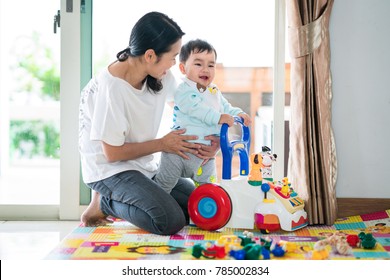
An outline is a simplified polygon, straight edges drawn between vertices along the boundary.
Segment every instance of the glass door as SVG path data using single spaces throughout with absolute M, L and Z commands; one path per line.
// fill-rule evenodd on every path
M 60 172 L 60 68 L 60 39 L 59 34 L 55 34 L 53 28 L 53 14 L 60 9 L 60 2 L 43 0 L 36 1 L 22 0 L 18 1 L 2 0 L 0 11 L 0 50 L 1 54 L 0 91 L 1 98 L 0 109 L 1 118 L 0 127 L 0 204 L 25 205 L 35 205 L 39 204 L 54 205 L 59 204 L 60 184 L 59 176 Z
M 79 171 L 76 163 L 74 169 L 68 167 L 72 165 L 67 158 L 71 155 L 71 159 L 77 163 L 77 123 L 80 76 L 77 63 L 80 59 L 80 0 L 69 1 L 61 0 L 54 1 L 40 0 L 33 1 L 27 0 L 1 0 L 0 5 L 0 170 L 0 219 L 42 219 L 77 218 L 79 213 Z M 62 84 L 63 81 L 74 83 L 75 79 L 77 88 L 74 89 Z M 67 110 L 71 114 L 75 113 L 76 117 L 63 118 Z M 73 2 L 72 11 L 67 10 L 66 2 Z M 63 137 L 71 131 L 73 141 Z M 75 177 L 75 185 L 65 177 Z M 67 40 L 63 40 L 64 32 L 74 37 L 67 36 Z M 70 64 L 74 74 L 69 73 Z M 61 76 L 68 75 L 67 80 L 60 76 L 61 72 Z M 78 46 L 75 51 L 74 43 Z M 59 61 L 66 61 L 65 65 Z M 60 9 L 63 13 L 60 18 Z

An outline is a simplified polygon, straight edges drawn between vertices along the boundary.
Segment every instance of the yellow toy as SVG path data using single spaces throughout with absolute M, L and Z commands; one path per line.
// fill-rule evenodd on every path
M 250 157 L 250 161 L 252 165 L 252 166 L 249 173 L 248 179 L 248 183 L 253 186 L 260 186 L 262 183 L 262 178 L 263 180 L 262 173 L 262 158 L 261 154 L 252 154 Z
M 309 259 L 316 260 L 325 260 L 329 258 L 329 253 L 325 246 L 319 244 L 315 244 L 314 250 L 313 250 L 311 254 L 311 258 Z

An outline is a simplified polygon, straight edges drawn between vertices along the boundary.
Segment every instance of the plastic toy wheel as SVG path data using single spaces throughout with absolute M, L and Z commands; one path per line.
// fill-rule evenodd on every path
M 199 228 L 207 230 L 216 230 L 221 228 L 227 224 L 230 219 L 232 212 L 232 204 L 229 196 L 225 190 L 221 187 L 215 184 L 207 183 L 209 184 L 204 184 L 196 188 L 189 198 L 188 207 L 189 214 L 191 219 Z

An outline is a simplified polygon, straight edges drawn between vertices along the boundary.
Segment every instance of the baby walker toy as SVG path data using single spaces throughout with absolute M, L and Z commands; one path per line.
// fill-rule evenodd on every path
M 222 179 L 219 185 L 209 183 L 201 185 L 194 190 L 189 199 L 188 206 L 191 221 L 200 228 L 207 230 L 216 230 L 224 227 L 248 229 L 256 228 L 265 233 L 281 229 L 287 231 L 294 231 L 307 225 L 307 214 L 304 209 L 304 202 L 293 189 L 287 178 L 280 181 L 273 181 L 271 167 L 272 162 L 276 160 L 276 155 L 271 153 L 269 147 L 263 147 L 261 153 L 251 155 L 250 159 L 252 167 L 249 173 L 249 162 L 250 132 L 248 127 L 244 125 L 241 118 L 235 116 L 235 125 L 241 126 L 241 139 L 230 141 L 228 137 L 228 124 L 223 124 L 221 128 L 220 144 L 223 158 L 222 167 Z M 234 178 L 231 177 L 231 167 L 234 152 L 238 153 L 240 161 L 240 175 Z

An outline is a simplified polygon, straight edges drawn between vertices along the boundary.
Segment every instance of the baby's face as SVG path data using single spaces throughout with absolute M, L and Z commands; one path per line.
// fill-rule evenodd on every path
M 185 64 L 183 65 L 182 70 L 183 74 L 185 74 L 187 78 L 195 82 L 202 87 L 205 88 L 214 80 L 215 74 L 216 61 L 214 52 L 209 52 L 205 51 L 200 53 L 192 52 Z

